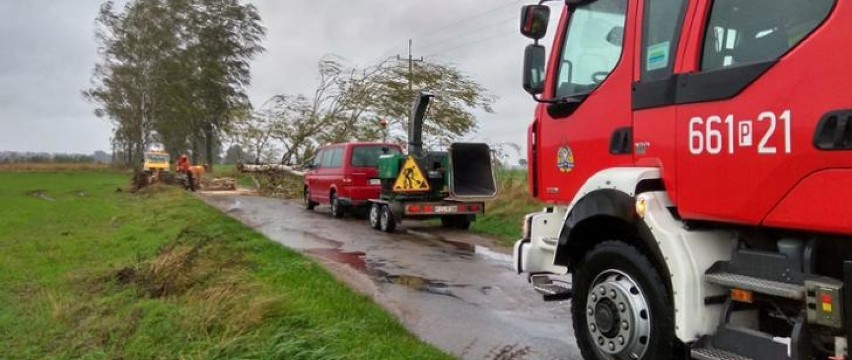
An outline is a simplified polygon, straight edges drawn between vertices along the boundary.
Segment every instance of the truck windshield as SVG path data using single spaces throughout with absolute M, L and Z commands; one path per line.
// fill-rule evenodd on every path
M 561 58 L 555 92 L 556 97 L 570 97 L 586 95 L 592 92 L 598 85 L 604 81 L 617 64 L 621 56 L 626 14 L 627 0 L 600 0 L 579 6 L 573 10 L 566 31 L 565 39 L 561 54 Z
M 165 163 L 169 162 L 169 158 L 167 155 L 151 154 L 150 155 L 146 155 L 146 159 L 148 162 L 157 163 Z
M 381 148 L 388 148 L 387 154 L 400 154 L 400 150 L 397 147 L 378 145 L 373 146 L 360 146 L 356 147 L 352 150 L 351 165 L 354 167 L 370 167 L 377 168 L 378 164 L 379 156 L 385 154 Z

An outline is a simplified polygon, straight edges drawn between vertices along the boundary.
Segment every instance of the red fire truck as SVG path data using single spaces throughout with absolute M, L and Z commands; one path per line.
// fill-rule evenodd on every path
M 549 55 L 538 42 L 547 33 L 551 7 L 545 1 L 522 9 L 521 33 L 535 41 L 525 51 L 523 86 L 539 104 L 528 132 L 530 192 L 553 207 L 525 216 L 523 238 L 514 246 L 517 271 L 528 274 L 533 287 L 548 300 L 572 299 L 572 315 L 577 343 L 585 359 L 845 359 L 852 326 L 852 90 L 852 0 L 569 0 L 557 3 L 561 14 Z

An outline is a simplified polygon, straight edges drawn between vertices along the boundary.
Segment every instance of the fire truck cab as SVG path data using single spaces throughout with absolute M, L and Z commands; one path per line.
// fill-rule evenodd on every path
M 550 53 L 539 42 L 548 30 L 551 7 L 543 2 L 522 8 L 521 33 L 535 41 L 525 50 L 523 86 L 539 103 L 528 131 L 530 193 L 553 206 L 525 217 L 523 238 L 514 245 L 517 272 L 527 274 L 534 288 L 548 300 L 570 300 L 577 343 L 586 359 L 845 359 L 852 322 L 852 94 L 846 89 L 852 82 L 852 2 L 841 0 L 569 0 L 557 2 L 561 11 Z M 551 276 L 571 274 L 571 284 L 561 283 Z

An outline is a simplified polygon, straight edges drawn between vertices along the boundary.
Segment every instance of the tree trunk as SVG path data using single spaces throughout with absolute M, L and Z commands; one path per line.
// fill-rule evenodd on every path
M 214 129 L 213 125 L 208 123 L 205 127 L 205 148 L 206 152 L 207 164 L 212 168 L 214 161 L 215 157 L 213 152 L 214 144 Z

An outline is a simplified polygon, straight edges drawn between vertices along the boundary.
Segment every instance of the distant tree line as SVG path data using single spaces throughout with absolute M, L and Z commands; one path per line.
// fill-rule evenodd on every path
M 111 155 L 102 151 L 98 151 L 90 155 L 85 154 L 63 153 L 29 152 L 16 152 L 6 151 L 0 153 L 0 163 L 112 163 Z
M 144 153 L 151 144 L 161 144 L 169 153 L 191 153 L 194 162 L 214 162 L 221 146 L 220 134 L 236 119 L 252 110 L 244 89 L 251 83 L 249 62 L 264 49 L 260 43 L 266 32 L 255 7 L 236 0 L 130 0 L 119 8 L 113 1 L 104 2 L 96 19 L 100 61 L 94 68 L 92 86 L 83 95 L 97 106 L 96 114 L 114 123 L 112 142 L 119 161 L 140 170 Z

